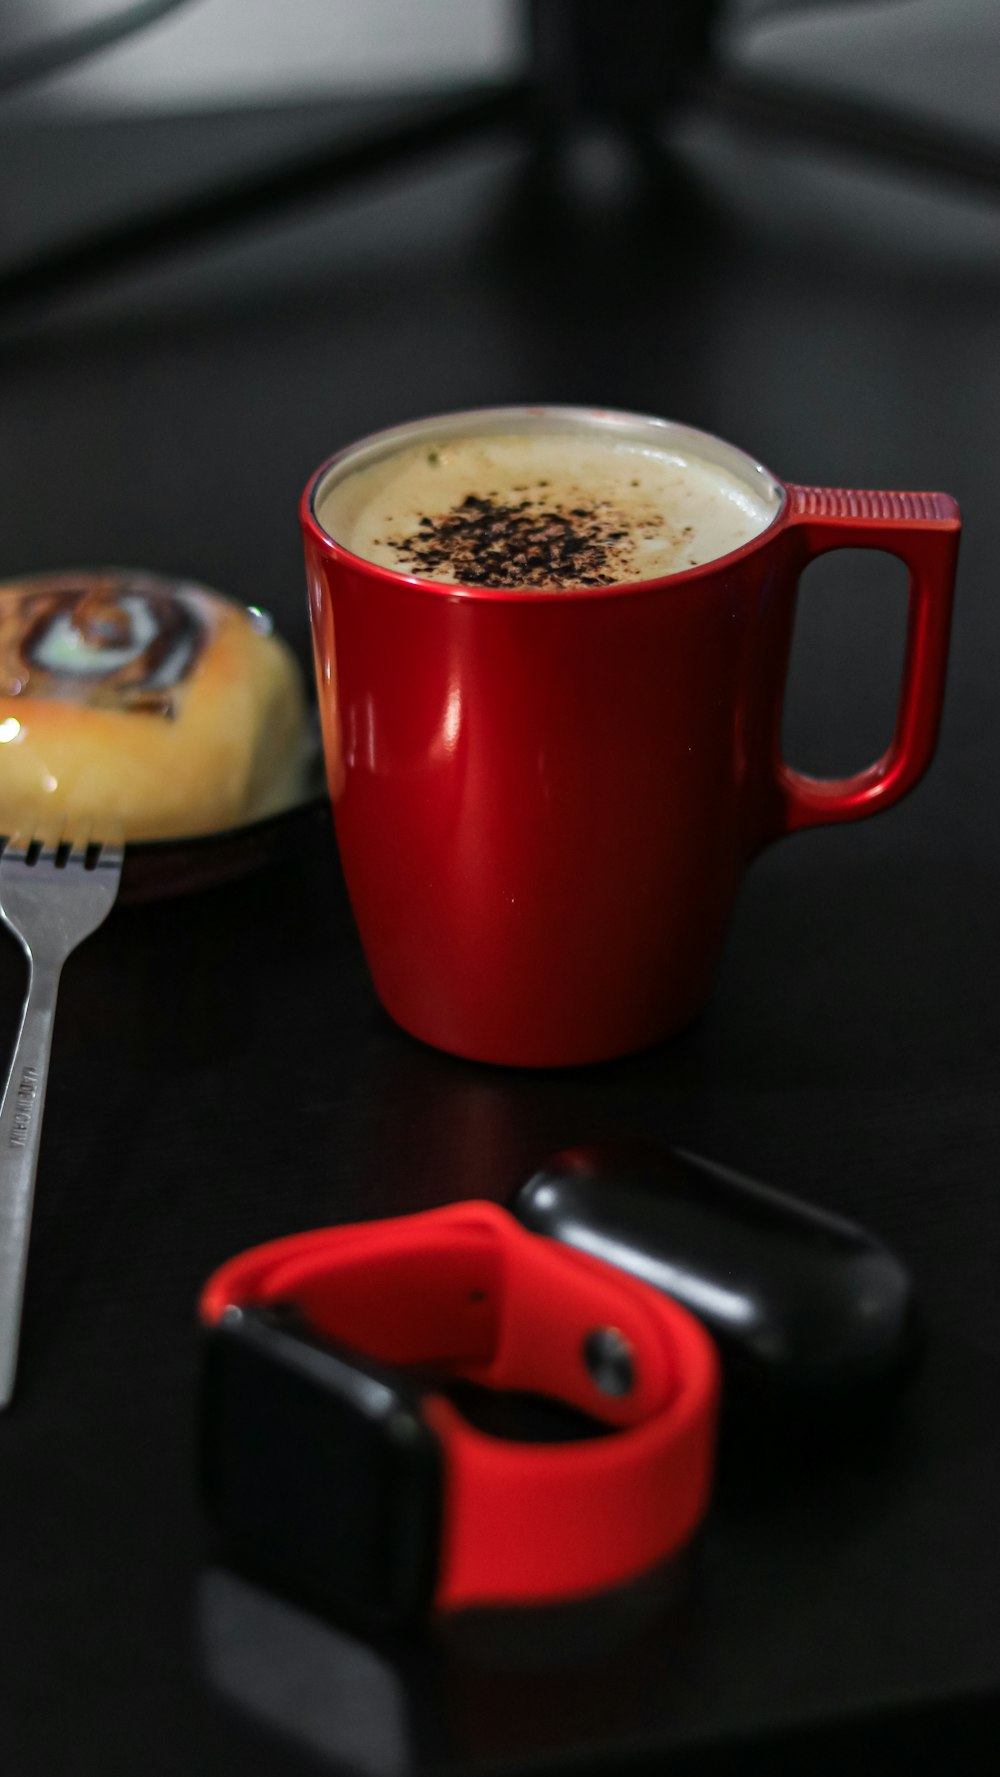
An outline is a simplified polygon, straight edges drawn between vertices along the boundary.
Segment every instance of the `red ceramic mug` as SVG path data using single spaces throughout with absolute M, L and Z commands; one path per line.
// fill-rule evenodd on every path
M 933 754 L 942 706 L 960 517 L 955 501 L 945 494 L 843 490 L 784 485 L 737 448 L 689 427 L 601 410 L 531 408 L 448 415 L 385 431 L 331 458 L 308 483 L 301 505 L 315 655 L 329 780 L 345 878 L 376 991 L 390 1015 L 419 1039 L 471 1059 L 530 1066 L 583 1064 L 619 1056 L 672 1034 L 697 1012 L 710 989 L 735 894 L 747 864 L 768 843 L 799 828 L 860 818 L 889 806 L 917 783 Z M 699 566 L 646 582 L 555 591 L 470 588 L 435 583 L 359 559 L 322 529 L 315 508 L 333 480 L 405 446 L 469 433 L 581 427 L 720 465 L 774 502 L 774 519 L 744 546 Z M 911 575 L 906 655 L 895 732 L 885 755 L 850 779 L 822 781 L 793 772 L 780 755 L 782 705 L 799 576 L 815 556 L 844 546 L 876 548 L 900 556 Z

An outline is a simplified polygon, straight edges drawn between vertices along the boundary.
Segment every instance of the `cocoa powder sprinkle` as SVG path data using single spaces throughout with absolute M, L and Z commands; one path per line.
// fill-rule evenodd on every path
M 420 516 L 415 534 L 387 539 L 403 566 L 432 580 L 444 571 L 458 583 L 492 588 L 602 586 L 630 577 L 629 529 L 607 500 L 565 508 L 537 493 L 511 504 L 489 496 L 468 495 L 457 505 L 440 514 Z M 643 515 L 646 525 L 658 523 L 658 514 Z

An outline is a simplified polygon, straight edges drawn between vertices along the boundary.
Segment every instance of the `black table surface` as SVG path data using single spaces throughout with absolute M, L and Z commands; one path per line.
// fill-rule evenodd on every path
M 555 196 L 514 141 L 493 141 L 54 306 L 4 323 L 0 344 L 3 573 L 119 562 L 190 575 L 270 608 L 306 663 L 308 641 L 296 517 L 298 489 L 325 454 L 376 426 L 425 412 L 511 400 L 591 401 L 680 417 L 734 439 L 793 480 L 954 491 L 967 517 L 946 716 L 933 772 L 905 804 L 877 821 L 797 837 L 759 859 L 743 891 L 712 1001 L 696 1024 L 659 1049 L 601 1069 L 532 1075 L 466 1064 L 421 1047 L 390 1024 L 373 997 L 347 906 L 328 817 L 307 824 L 272 867 L 240 883 L 116 912 L 65 968 L 44 1131 L 17 1400 L 0 1422 L 0 1757 L 10 1777 L 258 1774 L 658 1766 L 689 1773 L 869 1769 L 995 1770 L 1000 1639 L 1000 1241 L 1000 873 L 997 560 L 1000 553 L 1000 218 L 962 194 L 729 138 L 691 123 L 660 182 L 638 189 L 611 152 L 591 144 Z M 508 1192 L 557 1146 L 625 1132 L 681 1143 L 869 1224 L 911 1265 L 926 1313 L 927 1357 L 898 1412 L 753 1485 L 726 1471 L 692 1571 L 675 1598 L 523 1626 L 473 1623 L 388 1646 L 359 1640 L 269 1594 L 222 1564 L 204 1528 L 193 1477 L 194 1297 L 209 1269 L 242 1246 L 305 1227 Z M 92 212 L 318 137 L 327 121 L 317 108 L 213 120 L 6 127 L 1 175 L 11 257 Z M 813 569 L 804 590 L 785 720 L 788 756 L 816 772 L 860 766 L 885 744 L 900 670 L 904 575 L 888 558 L 852 555 Z M 0 1040 L 12 1042 L 24 978 L 18 951 L 0 943 Z

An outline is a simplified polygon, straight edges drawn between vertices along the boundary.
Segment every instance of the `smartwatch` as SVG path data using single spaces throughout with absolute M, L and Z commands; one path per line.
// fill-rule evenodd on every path
M 603 1261 L 530 1232 L 492 1202 L 467 1202 L 400 1218 L 317 1230 L 277 1240 L 234 1257 L 211 1276 L 199 1300 L 205 1340 L 201 1422 L 202 1473 L 208 1508 L 229 1543 L 268 1573 L 338 1613 L 374 1626 L 400 1625 L 433 1611 L 553 1602 L 586 1596 L 635 1578 L 687 1544 L 706 1510 L 714 1455 L 719 1370 L 711 1339 L 687 1310 Z M 482 1430 L 448 1394 L 470 1384 L 489 1391 L 549 1398 L 585 1416 L 593 1434 L 559 1441 L 519 1441 Z

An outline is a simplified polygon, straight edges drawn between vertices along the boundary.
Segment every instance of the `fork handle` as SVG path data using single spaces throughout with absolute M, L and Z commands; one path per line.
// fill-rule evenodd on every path
M 14 1390 L 33 1201 L 54 1018 L 61 966 L 39 968 L 29 957 L 29 979 L 19 1032 L 0 1112 L 0 1411 L 9 1405 Z

